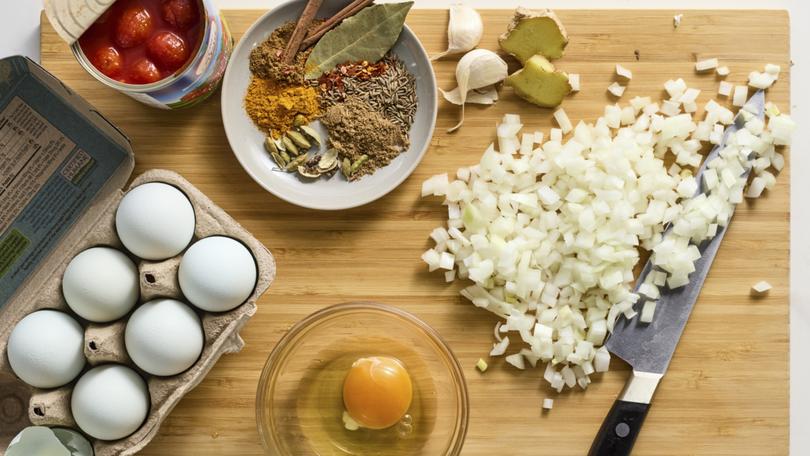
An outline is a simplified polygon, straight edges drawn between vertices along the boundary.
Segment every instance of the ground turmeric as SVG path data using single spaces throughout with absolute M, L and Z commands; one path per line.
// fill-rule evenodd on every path
M 277 138 L 294 126 L 296 116 L 298 116 L 298 122 L 304 121 L 308 123 L 320 116 L 318 93 L 315 87 L 295 85 L 286 85 L 273 80 L 263 79 L 253 76 L 249 85 L 244 102 L 246 111 L 255 124 L 265 133 Z

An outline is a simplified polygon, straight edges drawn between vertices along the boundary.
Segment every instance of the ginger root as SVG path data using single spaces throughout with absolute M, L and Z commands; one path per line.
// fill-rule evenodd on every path
M 549 108 L 558 106 L 571 91 L 571 86 L 566 73 L 558 71 L 543 55 L 536 54 L 527 60 L 524 67 L 506 78 L 505 84 L 512 87 L 517 95 L 536 105 Z
M 537 11 L 521 8 L 517 8 L 513 19 L 506 31 L 499 39 L 500 48 L 513 55 L 524 64 L 536 54 L 540 54 L 548 59 L 556 59 L 561 57 L 568 42 L 568 35 L 563 25 L 552 10 L 548 9 Z

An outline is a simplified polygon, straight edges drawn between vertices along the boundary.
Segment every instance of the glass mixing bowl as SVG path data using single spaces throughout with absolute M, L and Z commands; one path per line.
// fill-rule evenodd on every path
M 449 347 L 433 329 L 413 315 L 394 307 L 373 303 L 351 303 L 332 306 L 312 314 L 293 326 L 277 345 L 266 362 L 258 386 L 256 408 L 258 431 L 267 454 L 282 456 L 340 456 L 347 455 L 360 456 L 459 455 L 465 438 L 468 421 L 468 396 L 462 369 Z M 346 429 L 343 422 L 342 384 L 348 369 L 356 359 L 370 356 L 391 356 L 403 362 L 413 382 L 413 401 L 406 417 L 408 423 L 383 430 L 360 429 L 353 431 Z

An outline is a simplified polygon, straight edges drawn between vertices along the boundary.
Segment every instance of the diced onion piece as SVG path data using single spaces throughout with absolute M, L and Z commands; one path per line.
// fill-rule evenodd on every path
M 653 319 L 657 301 L 653 300 L 645 301 L 643 305 L 639 320 L 644 323 L 651 323 Z
M 728 66 L 721 66 L 716 69 L 716 74 L 722 77 L 728 76 L 730 74 L 730 70 Z
M 745 105 L 748 97 L 748 86 L 738 85 L 734 89 L 732 103 L 735 106 L 741 107 Z
M 490 352 L 490 356 L 500 356 L 504 354 L 509 345 L 510 341 L 508 336 L 507 336 L 497 343 L 493 345 L 493 349 Z
M 573 126 L 569 118 L 565 112 L 561 107 L 560 109 L 556 110 L 553 115 L 561 129 L 563 134 L 566 134 L 572 130 L 573 130 Z
M 754 284 L 751 289 L 753 293 L 760 294 L 764 294 L 770 290 L 772 289 L 772 288 L 771 284 L 766 281 L 761 281 Z
M 551 141 L 556 141 L 558 142 L 562 140 L 562 136 L 563 136 L 562 130 L 557 128 L 552 128 L 550 131 L 550 137 Z
M 754 71 L 749 74 L 748 83 L 749 86 L 759 89 L 766 89 L 772 86 L 776 79 L 776 77 L 769 73 L 762 72 L 758 72 Z
M 677 14 L 673 16 L 673 26 L 676 30 L 680 25 L 683 17 L 683 14 Z
M 423 197 L 431 195 L 436 196 L 441 196 L 446 194 L 449 184 L 448 175 L 445 173 L 430 177 L 430 178 L 423 182 L 421 192 Z
M 521 370 L 525 369 L 525 363 L 523 355 L 518 353 L 507 356 L 504 358 L 506 362 Z
M 685 81 L 681 78 L 675 80 L 668 80 L 664 85 L 664 87 L 671 99 L 678 99 L 683 93 L 687 88 Z
M 595 353 L 593 363 L 594 368 L 596 372 L 606 372 L 609 368 L 610 358 L 610 354 L 605 346 L 601 346 Z
M 615 69 L 617 75 L 628 80 L 632 79 L 632 71 L 626 68 L 619 64 L 616 64 Z
M 541 144 L 545 141 L 543 141 L 544 137 L 544 133 L 540 131 L 535 131 L 534 134 L 534 143 L 537 144 Z
M 481 372 L 485 372 L 488 368 L 488 365 L 486 361 L 480 358 L 479 359 L 476 364 L 476 368 Z
M 580 91 L 580 74 L 570 73 L 568 75 L 568 80 L 571 87 L 571 92 L 576 92 Z
M 665 100 L 662 105 L 661 112 L 665 115 L 671 117 L 677 116 L 680 112 L 680 103 L 670 100 Z
M 607 91 L 613 95 L 619 98 L 622 96 L 625 90 L 625 87 L 621 85 L 617 82 L 613 82 L 608 88 Z
M 531 153 L 533 149 L 534 141 L 535 138 L 533 134 L 523 133 L 522 137 L 519 151 L 521 155 L 527 155 Z
M 360 428 L 359 424 L 350 416 L 348 412 L 344 410 L 342 416 L 342 420 L 346 429 L 350 431 L 355 431 Z
M 760 197 L 766 185 L 766 181 L 761 177 L 755 177 L 751 181 L 745 194 L 745 197 L 750 198 L 756 198 Z
M 765 73 L 767 73 L 777 78 L 781 70 L 781 66 L 779 65 L 769 63 L 767 64 L 766 64 L 764 69 Z
M 697 99 L 701 91 L 698 89 L 693 88 L 689 88 L 680 96 L 678 101 L 681 103 L 695 102 Z
M 726 81 L 721 81 L 719 85 L 718 91 L 718 95 L 728 97 L 731 95 L 734 85 Z
M 649 299 L 653 299 L 654 300 L 659 298 L 660 294 L 657 286 L 653 284 L 649 283 L 643 283 L 639 288 L 638 293 L 644 296 Z
M 719 63 L 717 58 L 711 58 L 702 60 L 696 62 L 695 67 L 695 71 L 701 72 L 717 68 Z
M 551 410 L 553 407 L 554 400 L 550 398 L 544 398 L 542 405 L 542 408 L 545 410 Z

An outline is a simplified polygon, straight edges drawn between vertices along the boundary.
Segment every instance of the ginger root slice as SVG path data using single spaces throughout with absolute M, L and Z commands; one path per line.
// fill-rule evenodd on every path
M 539 54 L 549 59 L 556 59 L 561 57 L 568 42 L 568 35 L 563 25 L 553 11 L 549 9 L 539 10 L 532 10 L 520 7 L 516 9 L 515 14 L 505 33 L 500 36 L 499 41 L 500 46 L 504 51 L 513 55 L 524 64 L 534 55 Z
M 566 95 L 570 93 L 572 89 L 566 73 L 558 71 L 546 58 L 538 54 L 528 59 L 524 67 L 506 78 L 505 84 L 512 87 L 517 95 L 538 106 L 550 108 L 560 105 Z

